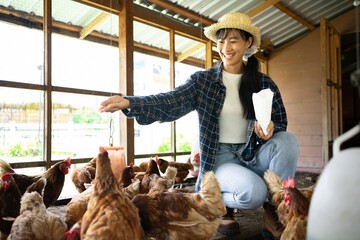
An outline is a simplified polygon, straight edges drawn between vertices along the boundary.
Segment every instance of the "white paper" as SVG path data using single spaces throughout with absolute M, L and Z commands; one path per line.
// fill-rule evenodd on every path
M 268 134 L 267 129 L 268 126 L 271 120 L 272 102 L 273 97 L 274 93 L 269 89 L 264 89 L 257 93 L 253 93 L 252 97 L 254 106 L 255 116 L 263 131 L 266 136 Z

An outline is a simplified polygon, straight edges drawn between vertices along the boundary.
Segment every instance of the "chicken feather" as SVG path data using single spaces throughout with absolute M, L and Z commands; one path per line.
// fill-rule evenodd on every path
M 160 229 L 168 235 L 170 239 L 176 240 L 179 239 L 212 239 L 216 234 L 220 222 L 219 217 L 226 213 L 226 209 L 222 200 L 221 191 L 218 183 L 213 172 L 207 172 L 203 178 L 200 193 L 166 192 L 168 191 L 152 191 L 148 194 L 137 194 L 132 200 L 138 208 L 143 228 L 146 232 L 150 232 L 154 229 Z
M 88 204 L 87 209 L 81 220 L 81 239 L 85 240 L 94 239 L 131 239 L 138 240 L 143 239 L 143 231 L 140 224 L 140 219 L 136 207 L 123 192 L 120 188 L 118 182 L 111 169 L 111 164 L 108 153 L 105 148 L 100 147 L 100 152 L 98 155 L 96 165 L 97 164 L 93 194 Z

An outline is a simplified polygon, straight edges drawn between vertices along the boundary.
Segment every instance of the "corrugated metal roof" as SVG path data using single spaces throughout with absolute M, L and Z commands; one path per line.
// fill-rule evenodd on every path
M 312 30 L 273 5 L 268 7 L 252 16 L 253 23 L 259 27 L 261 31 L 262 39 L 270 40 L 274 48 L 280 47 L 285 44 Z M 325 17 L 329 20 L 355 7 L 352 0 L 321 0 L 317 1 L 309 0 L 282 0 L 277 3 L 315 27 L 319 25 L 321 17 Z M 217 1 L 211 0 L 167 0 L 172 4 L 189 10 L 208 19 L 216 21 L 225 13 L 234 11 L 247 13 L 266 3 L 266 1 L 262 0 L 221 0 Z M 85 27 L 97 18 L 103 11 L 71 0 L 53 0 L 52 14 L 55 21 L 63 22 L 67 24 L 81 27 Z M 156 47 L 160 49 L 169 50 L 169 35 L 166 31 L 149 26 L 135 21 L 134 26 L 134 41 L 140 43 Z M 6 8 L 27 13 L 33 15 L 43 17 L 43 0 L 0 0 L 0 5 Z M 134 3 L 188 24 L 205 27 L 205 25 L 155 4 L 150 0 L 135 0 Z M 95 31 L 115 36 L 119 35 L 118 16 L 112 15 L 95 27 Z M 181 54 L 191 48 L 195 47 L 200 43 L 177 35 L 176 40 L 176 53 Z M 190 56 L 200 59 L 204 59 L 205 52 L 204 48 L 199 48 L 190 55 Z

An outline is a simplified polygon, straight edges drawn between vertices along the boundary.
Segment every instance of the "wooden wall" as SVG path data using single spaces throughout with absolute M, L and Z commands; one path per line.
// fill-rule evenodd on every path
M 299 40 L 291 44 L 272 54 L 268 62 L 268 75 L 277 83 L 282 95 L 288 115 L 288 131 L 292 132 L 296 137 L 300 146 L 300 151 L 298 165 L 298 171 L 319 172 L 323 169 L 324 165 L 322 154 L 322 133 L 321 80 L 320 28 L 317 28 Z M 355 10 L 352 10 L 329 22 L 337 29 L 339 33 L 355 31 Z

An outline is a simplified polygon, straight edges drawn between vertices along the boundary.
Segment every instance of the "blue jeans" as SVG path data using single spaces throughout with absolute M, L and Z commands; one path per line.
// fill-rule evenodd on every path
M 214 172 L 222 191 L 223 201 L 227 207 L 238 209 L 255 209 L 261 206 L 267 200 L 268 194 L 267 187 L 263 179 L 264 172 L 269 169 L 274 171 L 283 179 L 295 176 L 299 149 L 296 139 L 290 132 L 278 132 L 272 136 L 269 140 L 256 151 L 255 158 L 250 162 L 246 162 L 242 160 L 235 154 L 242 144 L 220 144 L 215 162 Z

